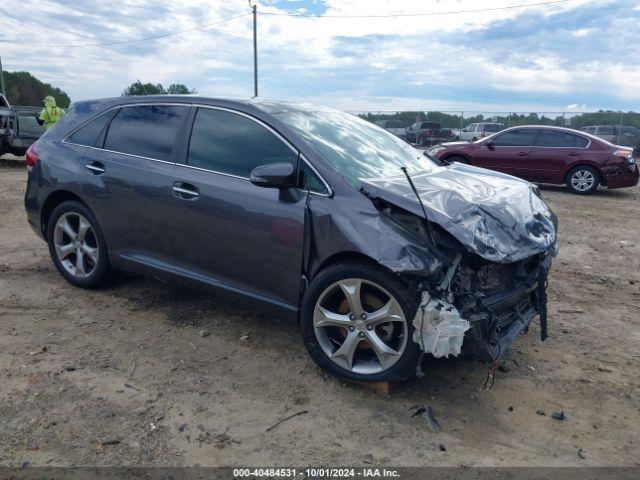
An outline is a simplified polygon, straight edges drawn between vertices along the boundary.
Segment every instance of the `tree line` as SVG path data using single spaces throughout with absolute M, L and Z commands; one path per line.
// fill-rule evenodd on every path
M 71 101 L 67 93 L 58 88 L 53 86 L 38 79 L 28 72 L 6 72 L 5 70 L 4 75 L 6 94 L 9 103 L 13 105 L 36 106 L 43 105 L 44 98 L 49 95 L 54 97 L 57 105 L 63 108 L 67 108 Z
M 543 125 L 569 126 L 577 129 L 589 125 L 618 125 L 620 121 L 620 112 L 609 110 L 565 116 L 559 115 L 554 117 L 536 113 L 524 114 L 484 115 L 466 116 L 436 111 L 399 111 L 394 113 L 384 112 L 372 112 L 360 114 L 361 117 L 372 122 L 389 119 L 400 120 L 408 124 L 421 120 L 438 121 L 444 128 L 462 128 L 472 123 L 496 121 L 507 126 L 512 126 L 532 124 Z M 37 106 L 41 105 L 45 96 L 50 95 L 54 97 L 59 107 L 66 108 L 70 105 L 71 101 L 67 93 L 60 89 L 40 80 L 28 72 L 4 72 L 7 96 L 10 103 L 16 105 L 28 105 Z M 123 89 L 120 95 L 196 94 L 196 90 L 180 83 L 171 84 L 166 88 L 160 83 L 144 83 L 137 81 Z M 640 128 L 640 113 L 628 112 L 623 115 L 622 125 L 628 125 Z
M 6 92 L 6 96 L 10 104 L 14 105 L 31 106 L 41 106 L 45 97 L 50 95 L 54 97 L 57 105 L 65 109 L 69 107 L 71 100 L 68 94 L 59 88 L 53 86 L 40 80 L 28 72 L 12 72 L 4 71 L 4 76 Z M 166 88 L 161 84 L 145 83 L 138 81 L 125 88 L 120 95 L 124 95 L 194 94 L 198 92 L 196 90 L 180 83 L 175 83 Z

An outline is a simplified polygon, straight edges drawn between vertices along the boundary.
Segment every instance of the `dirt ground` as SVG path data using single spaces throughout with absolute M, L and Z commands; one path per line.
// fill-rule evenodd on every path
M 537 324 L 509 352 L 492 390 L 483 390 L 488 365 L 467 359 L 429 361 L 426 376 L 398 386 L 388 395 L 371 393 L 322 373 L 307 356 L 296 325 L 223 303 L 209 293 L 184 290 L 147 278 L 125 277 L 104 290 L 84 291 L 67 284 L 55 271 L 46 246 L 28 226 L 23 206 L 26 170 L 0 164 L 0 465 L 192 465 L 331 466 L 350 465 L 405 466 L 640 465 L 640 190 L 601 191 L 590 197 L 575 196 L 553 186 L 542 190 L 560 220 L 560 251 L 550 278 L 550 338 L 542 344 Z M 411 418 L 411 406 L 429 404 L 443 431 L 433 432 L 421 417 Z M 305 412 L 266 431 L 280 419 L 299 412 Z M 564 411 L 564 421 L 552 419 L 552 413 Z

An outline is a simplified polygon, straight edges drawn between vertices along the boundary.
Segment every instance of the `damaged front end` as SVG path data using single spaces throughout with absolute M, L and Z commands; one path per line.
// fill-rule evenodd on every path
M 538 254 L 518 262 L 507 264 L 491 263 L 474 254 L 460 254 L 446 276 L 444 282 L 429 290 L 422 290 L 422 299 L 413 322 L 415 329 L 413 340 L 420 345 L 424 352 L 437 357 L 460 355 L 463 338 L 465 352 L 493 361 L 499 360 L 520 334 L 528 329 L 533 319 L 539 314 L 541 338 L 545 340 L 547 336 L 546 290 L 548 273 L 551 265 L 551 256 L 547 254 Z
M 547 279 L 553 257 L 557 252 L 557 221 L 550 209 L 540 198 L 536 187 L 519 179 L 471 167 L 455 166 L 436 170 L 427 174 L 415 176 L 416 189 L 412 192 L 406 178 L 399 177 L 363 181 L 364 189 L 382 215 L 401 225 L 437 253 L 442 266 L 437 273 L 419 278 L 413 283 L 416 295 L 420 301 L 413 323 L 415 328 L 413 339 L 425 353 L 438 357 L 471 353 L 488 360 L 497 361 L 523 331 L 527 331 L 533 319 L 539 315 L 542 341 L 547 337 Z M 425 224 L 431 233 L 427 235 Z

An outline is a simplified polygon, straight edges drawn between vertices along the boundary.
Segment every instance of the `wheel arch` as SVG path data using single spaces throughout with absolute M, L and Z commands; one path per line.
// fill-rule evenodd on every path
M 348 250 L 334 253 L 321 261 L 314 262 L 306 273 L 306 282 L 302 287 L 300 293 L 299 305 L 302 305 L 303 298 L 308 286 L 315 278 L 319 273 L 332 265 L 339 263 L 353 262 L 354 263 L 361 262 L 382 270 L 398 279 L 405 287 L 410 288 L 412 282 L 420 277 L 408 274 L 400 274 L 394 271 L 377 261 L 372 257 L 357 251 Z M 300 320 L 300 309 L 298 315 L 298 323 Z
M 84 205 L 90 209 L 90 208 L 79 196 L 68 190 L 57 190 L 51 193 L 50 193 L 43 204 L 41 211 L 41 229 L 45 238 L 47 238 L 47 227 L 51 214 L 56 207 L 63 202 L 68 201 L 76 201 Z
M 370 264 L 370 265 L 377 266 L 391 273 L 394 273 L 389 269 L 371 257 L 358 251 L 349 250 L 347 251 L 341 251 L 333 254 L 320 261 L 315 262 L 308 271 L 307 279 L 311 282 L 318 274 L 318 273 L 325 269 L 332 264 L 343 262 L 358 262 L 358 261 Z
M 468 163 L 470 160 L 470 158 L 468 154 L 460 152 L 450 152 L 440 157 L 441 160 L 447 160 L 451 158 L 452 157 L 460 157 L 464 158 Z

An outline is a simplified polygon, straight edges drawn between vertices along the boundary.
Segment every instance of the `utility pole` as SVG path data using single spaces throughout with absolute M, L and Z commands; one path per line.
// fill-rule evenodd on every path
M 2 66 L 1 55 L 0 58 L 0 87 L 2 95 L 6 98 L 6 91 L 5 86 L 4 75 Z
M 252 5 L 253 21 L 253 39 L 254 61 L 254 98 L 258 96 L 258 71 L 257 48 L 257 5 Z

